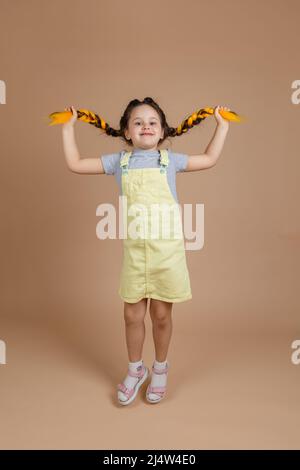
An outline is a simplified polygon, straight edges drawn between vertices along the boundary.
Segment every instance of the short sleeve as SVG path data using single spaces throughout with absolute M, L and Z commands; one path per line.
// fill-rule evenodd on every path
M 176 170 L 176 172 L 182 172 L 186 169 L 188 161 L 188 155 L 179 153 L 172 153 L 172 156 Z
M 107 175 L 115 175 L 117 166 L 120 162 L 120 153 L 115 153 L 111 154 L 101 155 L 100 158 L 102 162 L 104 170 Z

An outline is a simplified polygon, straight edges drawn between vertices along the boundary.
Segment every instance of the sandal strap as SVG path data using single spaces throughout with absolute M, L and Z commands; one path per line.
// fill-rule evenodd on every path
M 125 386 L 124 383 L 119 383 L 117 387 L 118 389 L 119 390 L 123 392 L 126 396 L 129 399 L 132 395 L 134 392 L 134 388 L 130 389 Z
M 152 371 L 156 374 L 160 375 L 163 374 L 168 373 L 169 368 L 168 363 L 167 363 L 166 367 L 163 369 L 158 369 L 154 367 L 154 364 L 152 367 Z
M 142 365 L 138 367 L 137 371 L 133 371 L 129 369 L 128 368 L 128 373 L 130 376 L 139 378 L 143 376 L 145 372 L 145 367 L 146 366 Z
M 166 390 L 166 386 L 157 387 L 149 385 L 148 392 L 149 393 L 151 393 L 164 394 Z

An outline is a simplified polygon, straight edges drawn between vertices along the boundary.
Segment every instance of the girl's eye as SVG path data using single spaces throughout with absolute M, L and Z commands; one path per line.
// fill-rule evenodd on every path
M 156 122 L 152 122 L 151 124 L 156 124 Z M 141 124 L 138 122 L 134 123 L 137 124 Z

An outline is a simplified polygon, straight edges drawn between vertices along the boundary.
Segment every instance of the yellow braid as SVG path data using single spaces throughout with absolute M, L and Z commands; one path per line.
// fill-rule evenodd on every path
M 179 136 L 188 131 L 189 129 L 198 124 L 207 117 L 214 114 L 214 108 L 206 107 L 207 108 L 202 108 L 188 116 L 177 128 L 169 128 L 169 136 L 176 137 L 174 136 Z M 111 128 L 107 122 L 96 114 L 86 109 L 79 109 L 77 112 L 78 117 L 77 119 L 81 121 L 86 122 L 94 126 L 103 130 L 108 134 L 116 137 L 120 135 L 120 131 Z M 63 124 L 69 121 L 72 116 L 72 111 L 64 111 L 62 112 L 54 112 L 49 115 L 51 121 L 49 125 Z M 239 122 L 244 119 L 233 111 L 227 111 L 220 109 L 219 114 L 225 119 L 231 121 Z
M 108 124 L 100 117 L 96 114 L 91 111 L 84 109 L 78 109 L 77 112 L 78 120 L 89 123 L 93 125 L 98 128 L 104 129 L 105 130 Z M 50 125 L 63 124 L 69 121 L 72 116 L 72 111 L 64 111 L 62 112 L 54 112 L 49 115 L 50 120 L 52 121 L 48 124 Z
M 207 117 L 214 114 L 214 109 L 209 107 L 205 107 L 207 108 L 202 108 L 188 116 L 175 130 L 174 134 L 171 136 L 177 136 L 181 135 L 189 130 L 189 129 L 198 124 Z M 219 114 L 225 119 L 231 121 L 239 122 L 243 120 L 243 118 L 233 111 L 227 111 L 220 109 Z

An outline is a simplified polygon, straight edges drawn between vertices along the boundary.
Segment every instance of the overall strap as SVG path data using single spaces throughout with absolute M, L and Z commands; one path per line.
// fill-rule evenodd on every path
M 168 151 L 164 149 L 160 150 L 159 149 L 160 155 L 160 171 L 161 173 L 165 173 L 169 162 Z M 122 172 L 122 174 L 128 174 L 129 160 L 132 154 L 132 151 L 128 151 L 130 152 L 125 152 L 120 161 L 120 165 Z
M 125 152 L 123 156 L 121 158 L 120 163 L 121 171 L 122 169 L 122 174 L 127 174 L 128 172 L 129 159 L 132 153 L 133 152 Z
M 161 173 L 165 173 L 168 166 L 169 161 L 168 152 L 167 150 L 163 149 L 161 150 L 160 151 L 160 171 Z

